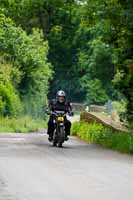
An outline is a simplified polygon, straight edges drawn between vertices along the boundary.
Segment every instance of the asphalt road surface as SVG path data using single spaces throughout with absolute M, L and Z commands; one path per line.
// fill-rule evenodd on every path
M 64 144 L 64 148 L 53 147 L 47 140 L 47 135 L 44 133 L 36 133 L 32 134 L 0 134 L 0 200 L 133 200 L 133 157 L 129 155 L 125 155 L 105 149 L 99 146 L 91 144 L 88 144 L 75 137 L 71 137 L 69 141 Z

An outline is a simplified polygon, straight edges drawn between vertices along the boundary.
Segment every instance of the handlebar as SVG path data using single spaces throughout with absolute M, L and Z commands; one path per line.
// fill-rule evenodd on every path
M 67 113 L 66 113 L 62 111 L 55 111 L 57 112 L 52 112 L 50 113 L 56 116 L 63 115 L 61 116 L 66 116 Z
M 46 113 L 49 115 L 52 115 L 59 116 L 60 113 L 62 116 L 66 116 L 68 113 L 69 116 L 73 116 L 73 112 L 71 113 L 62 111 L 58 111 L 52 112 L 54 111 L 50 111 Z

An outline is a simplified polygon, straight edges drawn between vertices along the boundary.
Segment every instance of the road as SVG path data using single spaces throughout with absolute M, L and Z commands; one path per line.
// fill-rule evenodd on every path
M 31 133 L 29 134 L 0 134 L 0 200 L 73 200 L 119 200 L 117 199 L 126 200 L 133 200 L 133 157 L 129 155 L 125 155 L 105 149 L 96 145 L 86 143 L 75 137 L 71 137 L 69 141 L 64 144 L 64 149 L 53 147 L 48 142 L 46 133 Z

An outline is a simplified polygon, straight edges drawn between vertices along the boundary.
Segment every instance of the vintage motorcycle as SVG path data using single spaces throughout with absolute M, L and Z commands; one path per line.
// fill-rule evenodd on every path
M 64 144 L 65 138 L 65 124 L 64 126 L 65 120 L 67 113 L 63 111 L 56 111 L 52 112 L 49 114 L 54 116 L 54 125 L 55 127 L 53 136 L 53 140 L 52 143 L 53 141 L 53 146 L 62 147 L 63 142 Z

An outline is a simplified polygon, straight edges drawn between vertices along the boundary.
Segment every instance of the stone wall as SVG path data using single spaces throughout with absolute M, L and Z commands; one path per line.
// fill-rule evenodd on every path
M 121 131 L 128 132 L 128 129 L 121 124 L 119 123 L 117 123 L 111 119 L 110 120 L 107 116 L 107 120 L 106 117 L 102 118 L 103 117 L 96 116 L 96 112 L 95 114 L 88 112 L 83 112 L 80 116 L 80 120 L 82 120 L 88 122 L 94 122 L 94 121 L 98 123 L 102 123 L 103 125 L 112 129 L 116 131 Z

